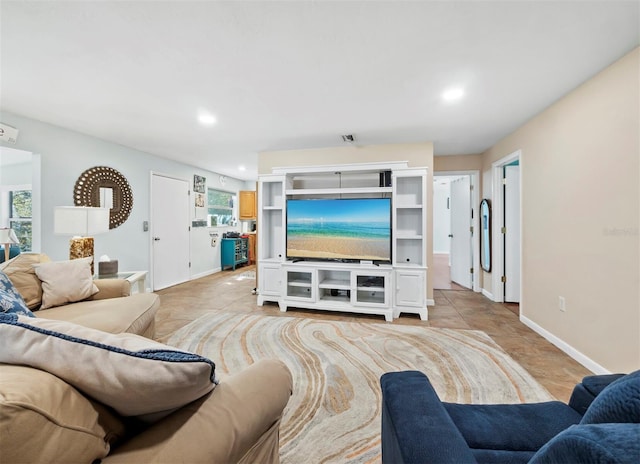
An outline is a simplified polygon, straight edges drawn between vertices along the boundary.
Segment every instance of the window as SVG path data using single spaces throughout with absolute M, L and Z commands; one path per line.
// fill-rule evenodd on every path
M 32 251 L 32 192 L 30 188 L 22 188 L 8 191 L 9 213 L 9 227 L 15 231 L 20 243 L 20 248 L 22 252 Z
M 235 225 L 237 216 L 236 211 L 236 195 L 230 192 L 213 189 L 209 188 L 207 194 L 208 203 L 207 204 L 209 219 L 209 225 L 213 226 L 230 225 Z

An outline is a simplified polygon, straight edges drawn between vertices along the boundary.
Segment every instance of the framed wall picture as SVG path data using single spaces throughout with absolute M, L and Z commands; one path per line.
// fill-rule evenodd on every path
M 197 207 L 204 208 L 205 206 L 205 195 L 201 193 L 196 193 L 195 196 L 195 206 Z
M 195 175 L 194 176 L 194 183 L 193 188 L 194 192 L 204 194 L 205 192 L 206 178 L 201 176 Z

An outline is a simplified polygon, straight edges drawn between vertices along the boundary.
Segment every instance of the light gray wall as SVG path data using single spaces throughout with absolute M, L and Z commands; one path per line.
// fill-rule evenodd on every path
M 30 157 L 29 155 L 29 163 L 14 164 L 8 165 L 0 165 L 0 185 L 18 185 L 31 184 L 32 180 Z
M 45 123 L 2 111 L 0 121 L 20 129 L 16 145 L 1 144 L 9 147 L 28 151 L 41 155 L 41 223 L 42 238 L 40 250 L 55 260 L 68 259 L 68 237 L 53 235 L 53 211 L 56 206 L 73 205 L 73 189 L 78 176 L 88 168 L 102 165 L 114 168 L 126 177 L 132 189 L 134 200 L 131 214 L 125 223 L 105 234 L 95 236 L 95 252 L 97 257 L 107 253 L 112 259 L 118 259 L 120 270 L 150 270 L 150 232 L 143 232 L 143 222 L 150 219 L 150 186 L 151 172 L 161 173 L 189 180 L 191 186 L 194 174 L 206 177 L 208 187 L 235 192 L 242 190 L 255 190 L 255 183 L 227 177 L 225 186 L 220 185 L 219 174 L 197 168 Z M 212 248 L 207 229 L 192 229 L 191 236 L 191 277 L 213 273 L 220 268 L 220 247 Z M 217 231 L 221 236 L 224 231 L 235 229 L 222 227 L 208 230 Z M 195 219 L 195 206 L 191 211 L 191 217 Z

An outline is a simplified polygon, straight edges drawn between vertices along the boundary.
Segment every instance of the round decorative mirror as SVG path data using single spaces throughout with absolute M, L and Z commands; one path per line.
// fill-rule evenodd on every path
M 110 229 L 114 229 L 124 223 L 128 218 L 131 212 L 133 205 L 133 197 L 132 192 L 127 180 L 121 173 L 114 169 L 106 166 L 96 166 L 84 171 L 77 180 L 74 187 L 74 202 L 75 206 L 105 207 L 110 209 Z
M 491 209 L 490 200 L 486 199 L 483 199 L 480 205 L 481 236 L 481 266 L 484 271 L 489 272 L 491 271 Z

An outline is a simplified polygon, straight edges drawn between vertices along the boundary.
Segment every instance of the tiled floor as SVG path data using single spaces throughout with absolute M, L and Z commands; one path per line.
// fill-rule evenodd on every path
M 430 269 L 430 274 L 433 280 L 433 289 L 462 290 L 466 288 L 452 281 L 450 275 L 449 254 L 439 253 L 434 253 L 433 258 L 433 265 Z
M 492 302 L 480 294 L 465 290 L 434 290 L 435 307 L 429 307 L 429 321 L 422 321 L 415 315 L 403 315 L 392 324 L 424 325 L 432 327 L 483 330 L 513 358 L 517 361 L 553 395 L 559 400 L 568 401 L 574 384 L 592 373 L 520 322 L 517 316 L 506 305 Z M 384 323 L 384 317 L 308 310 L 291 308 L 287 313 L 281 313 L 276 304 L 270 303 L 260 307 L 251 291 L 255 286 L 255 280 L 248 275 L 256 266 L 250 266 L 231 271 L 225 271 L 156 292 L 161 295 L 161 304 L 156 321 L 156 338 L 163 341 L 173 332 L 204 314 L 214 311 L 254 312 L 266 315 L 288 317 L 309 317 L 349 321 L 357 320 Z

